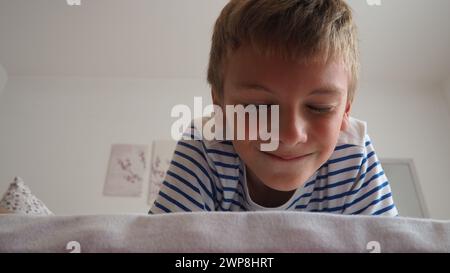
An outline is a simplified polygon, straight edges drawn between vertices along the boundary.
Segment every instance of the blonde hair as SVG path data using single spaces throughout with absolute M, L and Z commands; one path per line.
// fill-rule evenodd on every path
M 326 61 L 341 56 L 351 77 L 348 89 L 348 101 L 352 103 L 358 80 L 359 60 L 357 30 L 353 20 L 351 8 L 342 0 L 231 0 L 222 11 L 215 24 L 212 39 L 207 79 L 213 90 L 221 97 L 223 92 L 224 74 L 227 58 L 243 44 L 249 44 L 258 52 L 265 55 L 276 54 L 295 60 L 312 61 Z

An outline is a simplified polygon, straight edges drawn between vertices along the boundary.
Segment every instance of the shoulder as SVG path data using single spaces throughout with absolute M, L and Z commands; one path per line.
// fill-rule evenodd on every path
M 378 159 L 371 140 L 367 132 L 367 123 L 352 117 L 350 117 L 350 123 L 348 127 L 345 131 L 341 131 L 335 148 L 324 166 L 329 171 L 339 173 L 344 173 L 351 175 L 348 171 L 352 170 L 357 173 L 364 166 L 370 165 L 377 161 Z
M 336 168 L 342 168 L 350 166 L 359 166 L 363 163 L 365 158 L 370 154 L 375 154 L 370 138 L 367 132 L 367 123 L 350 116 L 348 129 L 340 132 L 336 146 L 327 163 L 326 166 Z
M 367 132 L 367 122 L 351 117 L 349 119 L 349 127 L 345 130 L 340 132 L 337 143 L 337 146 L 344 145 L 352 145 L 361 147 L 365 147 L 366 143 L 369 139 Z

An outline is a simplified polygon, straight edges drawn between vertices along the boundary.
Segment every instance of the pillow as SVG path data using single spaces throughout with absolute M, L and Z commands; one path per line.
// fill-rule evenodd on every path
M 14 213 L 21 214 L 44 215 L 53 215 L 53 213 L 46 207 L 44 203 L 31 193 L 31 190 L 28 188 L 20 177 L 15 177 L 13 183 L 11 183 L 8 189 L 0 201 L 0 213 Z

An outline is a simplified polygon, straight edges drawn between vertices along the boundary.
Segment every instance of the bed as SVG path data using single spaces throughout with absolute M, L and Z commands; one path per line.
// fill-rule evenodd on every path
M 450 252 L 450 221 L 396 217 L 392 218 L 376 216 L 347 216 L 318 213 L 288 212 L 202 212 L 200 213 L 177 213 L 161 215 L 89 215 L 67 216 L 38 216 L 7 214 L 0 216 L 0 252 L 120 252 L 175 252 L 179 253 L 192 252 L 213 252 L 217 253 L 236 252 L 414 252 Z

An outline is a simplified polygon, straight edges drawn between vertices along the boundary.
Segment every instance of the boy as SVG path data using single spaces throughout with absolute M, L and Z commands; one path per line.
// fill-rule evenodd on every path
M 225 7 L 216 22 L 213 34 L 208 73 L 208 81 L 212 88 L 213 103 L 224 109 L 226 105 L 279 105 L 279 135 L 277 149 L 263 152 L 260 148 L 261 140 L 180 140 L 158 197 L 150 210 L 152 214 L 171 212 L 200 211 L 229 211 L 288 210 L 353 214 L 396 216 L 397 210 L 394 204 L 389 184 L 375 153 L 364 123 L 349 116 L 358 78 L 358 54 L 356 30 L 350 9 L 343 0 L 231 0 Z M 197 127 L 194 135 L 203 133 Z

